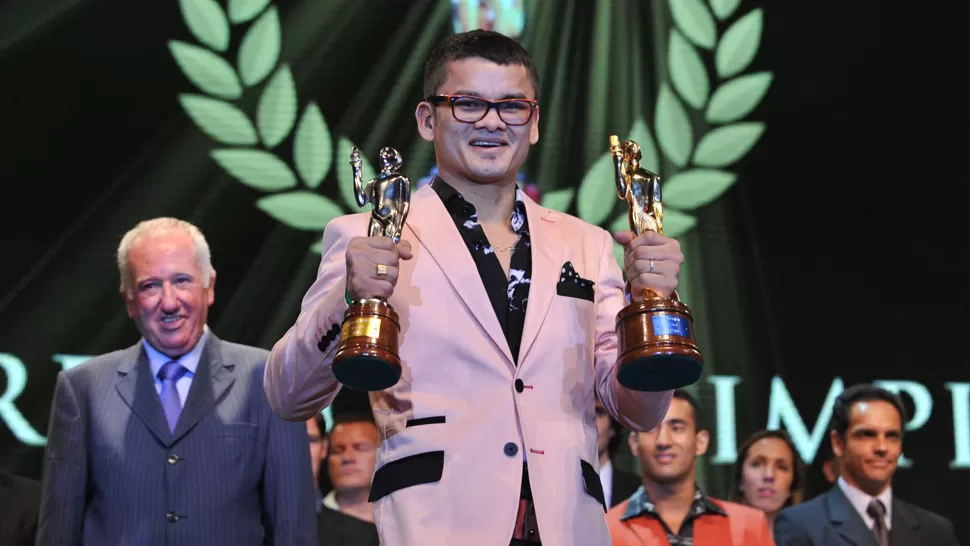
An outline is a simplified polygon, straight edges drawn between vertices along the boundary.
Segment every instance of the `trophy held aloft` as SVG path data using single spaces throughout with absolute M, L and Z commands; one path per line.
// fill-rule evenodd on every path
M 345 313 L 337 352 L 332 363 L 333 374 L 341 384 L 354 389 L 371 392 L 390 388 L 400 380 L 402 372 L 399 350 L 400 320 L 393 307 L 382 298 L 354 300 Z M 362 179 L 360 155 L 358 148 L 353 149 L 350 162 L 354 172 L 355 194 L 358 205 L 372 204 L 372 213 L 369 222 L 368 237 L 385 236 L 398 243 L 408 214 L 410 197 L 410 180 L 398 171 L 403 163 L 400 153 L 393 148 L 385 147 L 380 152 L 382 171 L 376 178 L 365 183 Z M 386 274 L 386 265 L 377 264 L 377 275 Z
M 675 296 L 667 298 L 645 289 L 640 300 L 631 295 L 635 301 L 620 311 L 616 318 L 616 331 L 618 340 L 617 379 L 622 386 L 635 391 L 664 391 L 683 387 L 695 383 L 703 373 L 703 358 L 695 343 L 691 310 Z M 646 231 L 655 231 L 663 235 L 663 214 L 659 176 L 642 168 L 640 164 L 641 155 L 638 143 L 628 140 L 621 145 L 617 136 L 610 136 L 610 150 L 614 163 L 618 196 L 627 202 L 630 228 L 637 237 Z

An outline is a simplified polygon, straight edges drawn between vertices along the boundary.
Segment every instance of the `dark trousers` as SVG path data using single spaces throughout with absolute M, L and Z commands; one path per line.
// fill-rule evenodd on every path
M 527 463 L 523 463 L 523 469 L 521 489 L 519 505 L 517 508 L 517 519 L 513 538 L 510 542 L 510 546 L 541 546 L 540 540 L 529 479 Z

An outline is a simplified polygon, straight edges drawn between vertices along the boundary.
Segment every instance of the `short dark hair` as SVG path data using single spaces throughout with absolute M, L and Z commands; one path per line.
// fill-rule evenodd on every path
M 837 433 L 839 437 L 844 439 L 849 426 L 851 408 L 855 403 L 873 401 L 884 401 L 893 405 L 899 413 L 901 424 L 905 424 L 907 419 L 905 409 L 901 399 L 896 395 L 885 389 L 866 383 L 854 385 L 846 389 L 836 398 L 830 423 L 829 430 Z
M 694 419 L 695 430 L 698 431 L 705 430 L 703 422 L 703 418 L 699 402 L 690 392 L 682 389 L 676 389 L 673 394 L 673 399 L 680 399 L 686 401 L 691 406 Z
M 802 490 L 805 479 L 805 466 L 793 442 L 787 432 L 779 429 L 766 429 L 757 432 L 747 439 L 740 449 L 734 466 L 733 473 L 734 486 L 731 492 L 731 500 L 738 501 L 744 498 L 741 488 L 743 477 L 743 468 L 751 447 L 757 442 L 766 438 L 776 438 L 782 440 L 791 451 L 793 463 L 793 478 L 790 487 L 790 496 L 785 500 L 784 508 L 800 503 L 803 496 Z
M 333 416 L 333 424 L 330 430 L 341 424 L 360 423 L 360 422 L 372 424 L 376 427 L 376 424 L 372 414 L 373 413 L 356 410 L 345 410 Z
M 329 435 L 326 427 L 326 421 L 324 416 L 322 412 L 318 412 L 314 415 L 313 419 L 318 429 L 321 438 L 325 438 Z
M 497 32 L 479 29 L 450 36 L 442 42 L 431 52 L 425 66 L 424 81 L 424 98 L 434 95 L 447 79 L 447 62 L 468 58 L 481 58 L 503 66 L 518 65 L 525 67 L 534 88 L 535 99 L 538 99 L 540 86 L 539 78 L 533 60 L 525 48 L 518 41 Z

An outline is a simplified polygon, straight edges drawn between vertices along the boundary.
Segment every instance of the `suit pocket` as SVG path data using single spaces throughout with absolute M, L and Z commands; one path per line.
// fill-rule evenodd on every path
M 396 491 L 417 485 L 439 482 L 443 473 L 444 451 L 433 451 L 409 456 L 386 464 L 375 472 L 368 501 L 373 502 Z
M 594 282 L 590 280 L 582 278 L 575 270 L 571 262 L 567 262 L 561 267 L 560 274 L 560 278 L 557 284 L 557 294 L 562 296 L 594 301 Z
M 438 424 L 442 424 L 446 423 L 446 416 L 435 416 L 431 417 L 428 417 L 412 419 L 407 420 L 406 424 L 406 428 L 416 427 L 425 425 Z
M 603 507 L 605 513 L 607 511 L 605 503 L 605 496 L 600 478 L 592 465 L 584 460 L 580 460 L 581 472 L 584 487 L 584 491 L 599 502 Z
M 257 435 L 257 425 L 249 423 L 229 423 L 221 426 L 218 430 L 218 435 L 223 436 L 240 437 L 255 438 Z

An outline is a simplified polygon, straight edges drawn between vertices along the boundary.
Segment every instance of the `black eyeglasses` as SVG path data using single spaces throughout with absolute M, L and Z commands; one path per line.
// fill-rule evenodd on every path
M 538 101 L 530 99 L 503 99 L 496 101 L 490 101 L 480 97 L 465 95 L 434 95 L 426 99 L 430 104 L 439 105 L 449 102 L 454 117 L 459 121 L 467 123 L 475 123 L 485 118 L 490 110 L 494 108 L 502 121 L 508 125 L 519 126 L 527 124 L 538 107 Z

